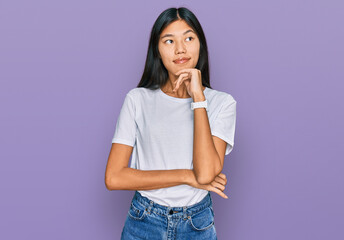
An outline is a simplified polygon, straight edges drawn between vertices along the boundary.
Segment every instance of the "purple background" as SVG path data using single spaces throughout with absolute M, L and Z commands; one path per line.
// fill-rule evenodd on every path
M 1 111 L 0 158 L 0 239 L 119 239 L 134 191 L 107 191 L 104 181 L 105 169 L 117 118 L 126 93 L 138 84 L 144 67 L 150 30 L 159 14 L 168 7 L 187 7 L 195 13 L 204 29 L 209 47 L 212 88 L 232 94 L 237 101 L 237 125 L 233 152 L 225 160 L 224 171 L 229 179 L 225 192 L 230 198 L 226 200 L 213 193 L 216 227 L 219 239 L 244 240 L 303 240 L 344 239 L 343 132 L 344 28 L 343 1 L 298 0 L 228 1 L 121 1 L 62 0 L 58 1 L 36 0 L 28 1 L 2 0 L 0 4 L 0 107 Z

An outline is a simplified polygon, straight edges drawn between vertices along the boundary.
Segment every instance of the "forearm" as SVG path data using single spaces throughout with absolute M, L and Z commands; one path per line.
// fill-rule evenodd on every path
M 107 181 L 106 185 L 109 190 L 147 190 L 156 189 L 175 186 L 183 184 L 189 184 L 192 176 L 192 170 L 188 169 L 157 170 L 141 170 L 125 167 L 116 173 L 112 175 L 110 179 Z
M 221 167 L 220 163 L 220 159 L 216 150 L 211 133 L 207 112 L 205 108 L 195 108 L 194 111 L 194 134 L 193 157 L 193 168 L 197 181 L 201 184 L 205 184 L 209 183 L 219 174 L 218 172 Z M 202 101 L 206 100 L 204 94 L 194 97 L 194 102 Z

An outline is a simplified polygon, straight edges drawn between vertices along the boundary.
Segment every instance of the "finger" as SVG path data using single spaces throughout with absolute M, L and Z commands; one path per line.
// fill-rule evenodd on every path
M 225 174 L 221 172 L 222 173 L 218 174 L 219 177 L 226 178 L 226 175 Z
M 222 185 L 226 185 L 227 181 L 226 183 L 226 180 L 217 176 L 216 176 L 214 180 L 215 181 L 222 184 Z
M 227 184 L 227 178 L 225 174 L 221 173 L 218 175 L 218 176 L 225 180 Z
M 214 181 L 212 182 L 211 183 L 212 186 L 217 188 L 221 190 L 222 191 L 226 190 L 225 189 L 225 186 L 224 185 Z
M 186 76 L 184 77 L 182 77 L 176 86 L 173 90 L 174 93 L 177 89 L 178 91 L 178 89 L 183 83 L 184 85 L 186 81 L 190 81 L 190 78 Z
M 188 76 L 188 74 L 187 73 L 183 73 L 179 75 L 177 79 L 177 81 L 176 79 L 174 83 L 177 84 L 180 79 L 186 76 Z
M 176 85 L 174 89 L 172 90 L 175 91 L 179 88 L 179 87 L 182 81 L 186 79 L 184 78 L 188 78 L 188 74 L 186 73 L 182 74 L 181 74 L 176 81 Z
M 222 197 L 226 199 L 228 199 L 228 196 L 218 189 L 216 188 L 211 188 L 211 192 L 212 191 L 216 193 Z
M 227 182 L 227 180 L 226 176 L 217 175 L 216 178 L 222 179 L 223 181 Z

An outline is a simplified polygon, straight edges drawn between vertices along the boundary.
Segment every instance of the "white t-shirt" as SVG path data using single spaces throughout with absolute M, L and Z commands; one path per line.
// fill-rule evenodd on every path
M 193 169 L 193 129 L 194 113 L 191 109 L 192 98 L 178 98 L 170 96 L 165 93 L 159 88 L 156 90 L 151 90 L 147 88 L 137 87 L 129 91 L 126 95 L 117 121 L 112 143 L 119 143 L 128 145 L 133 147 L 130 167 L 141 170 Z M 226 150 L 225 154 L 228 155 L 232 150 L 234 144 L 234 140 L 236 117 L 236 101 L 230 94 L 205 87 L 204 94 L 208 104 L 208 117 L 211 130 L 211 134 L 220 138 L 227 142 Z M 186 184 L 151 190 L 138 190 L 141 194 L 161 205 L 174 207 L 189 206 L 199 202 L 205 197 L 209 191 L 192 187 Z

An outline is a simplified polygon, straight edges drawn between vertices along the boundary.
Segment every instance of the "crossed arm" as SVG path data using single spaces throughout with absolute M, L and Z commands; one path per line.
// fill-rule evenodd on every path
M 209 184 L 220 174 L 223 168 L 223 163 L 225 154 L 226 142 L 215 136 L 212 137 L 207 113 L 205 108 L 196 108 L 194 111 L 194 132 L 193 155 L 193 169 L 152 170 L 141 170 L 129 168 L 128 164 L 132 151 L 133 147 L 122 144 L 113 144 L 110 153 L 105 175 L 105 181 L 106 187 L 110 190 L 145 190 L 156 189 L 184 184 L 192 185 L 195 181 L 200 184 Z M 203 101 L 206 99 L 203 93 L 193 98 L 194 102 Z
M 194 133 L 193 156 L 193 169 L 195 176 L 197 180 L 200 184 L 207 184 L 213 181 L 214 178 L 222 171 L 225 153 L 226 143 L 225 141 L 213 135 L 212 137 L 209 123 L 208 116 L 205 108 L 195 108 L 194 111 Z M 203 101 L 206 99 L 203 93 L 200 95 L 194 97 L 194 102 Z
M 194 128 L 193 169 L 152 170 L 140 170 L 127 167 L 132 151 L 133 147 L 122 144 L 113 143 L 109 156 L 105 176 L 105 183 L 108 190 L 145 190 L 156 189 L 184 184 L 193 185 L 196 181 L 200 184 L 207 184 L 213 181 L 222 170 L 223 166 L 223 162 L 225 154 L 226 142 L 219 138 L 211 135 L 207 114 L 205 108 L 196 108 L 194 111 Z
M 161 170 L 141 170 L 130 168 L 128 166 L 128 160 L 132 152 L 133 147 L 123 144 L 113 143 L 112 146 L 109 157 L 105 175 L 105 183 L 108 190 L 149 190 L 175 186 L 183 184 L 187 184 L 194 187 L 198 187 L 196 178 L 193 169 L 183 169 Z

